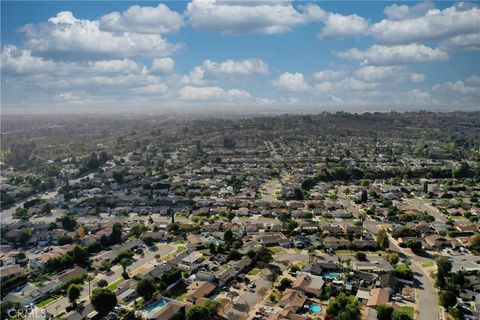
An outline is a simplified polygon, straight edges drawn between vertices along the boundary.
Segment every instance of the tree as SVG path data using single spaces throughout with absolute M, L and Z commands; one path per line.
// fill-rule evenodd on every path
M 70 252 L 74 263 L 76 263 L 82 265 L 88 265 L 89 263 L 89 255 L 88 250 L 84 247 L 76 245 Z
M 60 221 L 64 230 L 73 231 L 76 229 L 77 223 L 76 219 L 72 216 L 70 215 L 66 215 L 62 217 L 61 216 Z
M 356 258 L 360 261 L 366 261 L 367 259 L 366 254 L 362 252 L 357 252 L 356 254 Z
M 293 199 L 298 200 L 303 200 L 304 198 L 304 196 L 302 190 L 298 188 L 295 188 L 294 191 Z
M 118 171 L 114 171 L 112 176 L 114 180 L 117 184 L 122 184 L 124 181 L 124 176 L 122 172 Z
M 366 189 L 363 189 L 361 192 L 361 197 L 360 199 L 361 203 L 366 203 L 368 200 L 368 194 Z
M 291 280 L 287 278 L 282 278 L 278 287 L 278 288 L 280 291 L 284 291 L 285 289 L 290 288 L 292 284 L 292 280 Z
M 390 264 L 395 265 L 397 264 L 399 260 L 399 256 L 398 253 L 394 252 L 387 254 L 387 260 Z
M 417 239 L 409 239 L 406 244 L 408 248 L 410 248 L 414 253 L 418 253 L 422 251 L 422 244 L 421 240 Z
M 141 279 L 143 280 L 138 281 L 136 289 L 137 294 L 142 297 L 147 301 L 151 299 L 156 290 L 156 289 L 153 283 L 148 279 Z
M 100 279 L 97 283 L 97 286 L 101 288 L 103 288 L 108 286 L 108 281 L 104 279 Z
M 453 178 L 458 179 L 466 178 L 470 176 L 471 172 L 470 168 L 467 162 L 463 161 L 452 168 L 452 174 Z
M 195 305 L 188 309 L 186 314 L 187 316 L 187 320 L 202 320 L 209 319 L 209 315 L 210 315 L 209 311 L 206 307 L 199 305 Z
M 109 244 L 112 245 L 116 244 L 122 241 L 122 225 L 119 223 L 115 223 L 112 228 L 112 231 L 109 237 Z
M 228 243 L 232 242 L 234 238 L 233 239 L 233 234 L 232 230 L 229 229 L 225 231 L 224 234 L 223 238 L 226 243 Z
M 446 278 L 451 270 L 452 268 L 452 264 L 447 258 L 443 257 L 436 260 L 437 267 L 436 282 L 436 283 L 438 287 L 443 288 L 445 287 L 446 282 Z
M 380 248 L 380 249 L 384 250 L 388 248 L 389 246 L 389 242 L 388 235 L 385 229 L 380 229 L 377 235 L 377 243 Z
M 456 298 L 456 294 L 452 291 L 448 290 L 444 290 L 439 292 L 439 304 L 448 309 L 450 307 L 456 306 L 455 305 L 457 301 Z
M 379 305 L 377 308 L 377 319 L 380 320 L 391 320 L 394 311 L 393 307 L 388 306 L 384 305 Z
M 75 284 L 70 284 L 67 291 L 67 295 L 70 302 L 74 306 L 76 305 L 76 301 L 80 296 L 80 286 L 79 286 Z
M 91 302 L 94 308 L 102 315 L 104 315 L 111 311 L 117 304 L 117 301 L 115 293 L 105 288 L 96 288 L 93 292 L 91 298 Z
M 128 278 L 129 278 L 128 274 L 126 270 L 127 267 L 131 260 L 127 258 L 123 258 L 120 260 L 120 264 L 122 267 L 123 273 L 122 271 L 122 276 L 127 279 Z
M 395 310 L 392 315 L 392 320 L 411 320 L 410 316 L 404 312 L 400 310 Z

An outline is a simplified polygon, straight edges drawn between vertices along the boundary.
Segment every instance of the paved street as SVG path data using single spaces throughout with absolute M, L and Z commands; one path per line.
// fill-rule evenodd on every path
M 414 206 L 423 211 L 426 211 L 435 218 L 436 221 L 439 221 L 445 223 L 448 219 L 435 208 L 428 203 L 421 199 L 416 198 L 418 199 L 406 199 L 406 202 L 409 203 Z
M 418 320 L 439 320 L 439 309 L 437 291 L 431 279 L 427 274 L 425 270 L 421 267 L 421 263 L 427 261 L 433 261 L 431 260 L 414 255 L 409 249 L 404 249 L 398 246 L 394 239 L 390 237 L 390 249 L 399 253 L 401 259 L 407 258 L 412 262 L 411 267 L 415 277 L 415 287 L 417 291 Z

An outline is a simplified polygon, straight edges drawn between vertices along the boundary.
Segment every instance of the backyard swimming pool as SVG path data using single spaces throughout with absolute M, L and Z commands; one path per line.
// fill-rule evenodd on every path
M 321 311 L 321 306 L 317 304 L 311 304 L 310 307 L 311 312 L 315 314 L 319 314 Z
M 146 307 L 145 310 L 150 313 L 151 312 L 157 308 L 160 308 L 166 305 L 169 301 L 164 298 L 163 298 L 158 301 L 151 304 Z
M 336 279 L 340 278 L 341 274 L 339 273 L 325 273 L 324 276 L 326 279 Z

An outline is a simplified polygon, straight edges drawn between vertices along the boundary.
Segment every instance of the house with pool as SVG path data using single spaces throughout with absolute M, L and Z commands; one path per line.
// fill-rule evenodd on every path
M 143 318 L 147 319 L 166 320 L 171 319 L 175 314 L 180 313 L 185 313 L 185 309 L 187 304 L 176 300 L 164 297 L 160 297 L 160 299 L 150 303 L 144 308 L 143 314 Z

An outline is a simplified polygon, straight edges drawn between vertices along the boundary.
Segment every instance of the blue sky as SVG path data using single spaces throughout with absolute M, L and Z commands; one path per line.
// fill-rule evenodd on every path
M 430 109 L 435 110 L 478 109 L 480 78 L 480 9 L 477 2 L 370 2 L 338 1 L 334 2 L 238 1 L 194 0 L 190 2 L 146 2 L 108 1 L 2 2 L 1 30 L 2 48 L 2 108 L 10 110 L 25 110 L 51 108 L 61 111 L 89 109 L 121 108 L 131 110 L 142 108 L 172 108 L 214 106 L 229 108 L 244 106 L 266 109 L 277 106 L 296 108 L 309 107 L 344 110 Z

